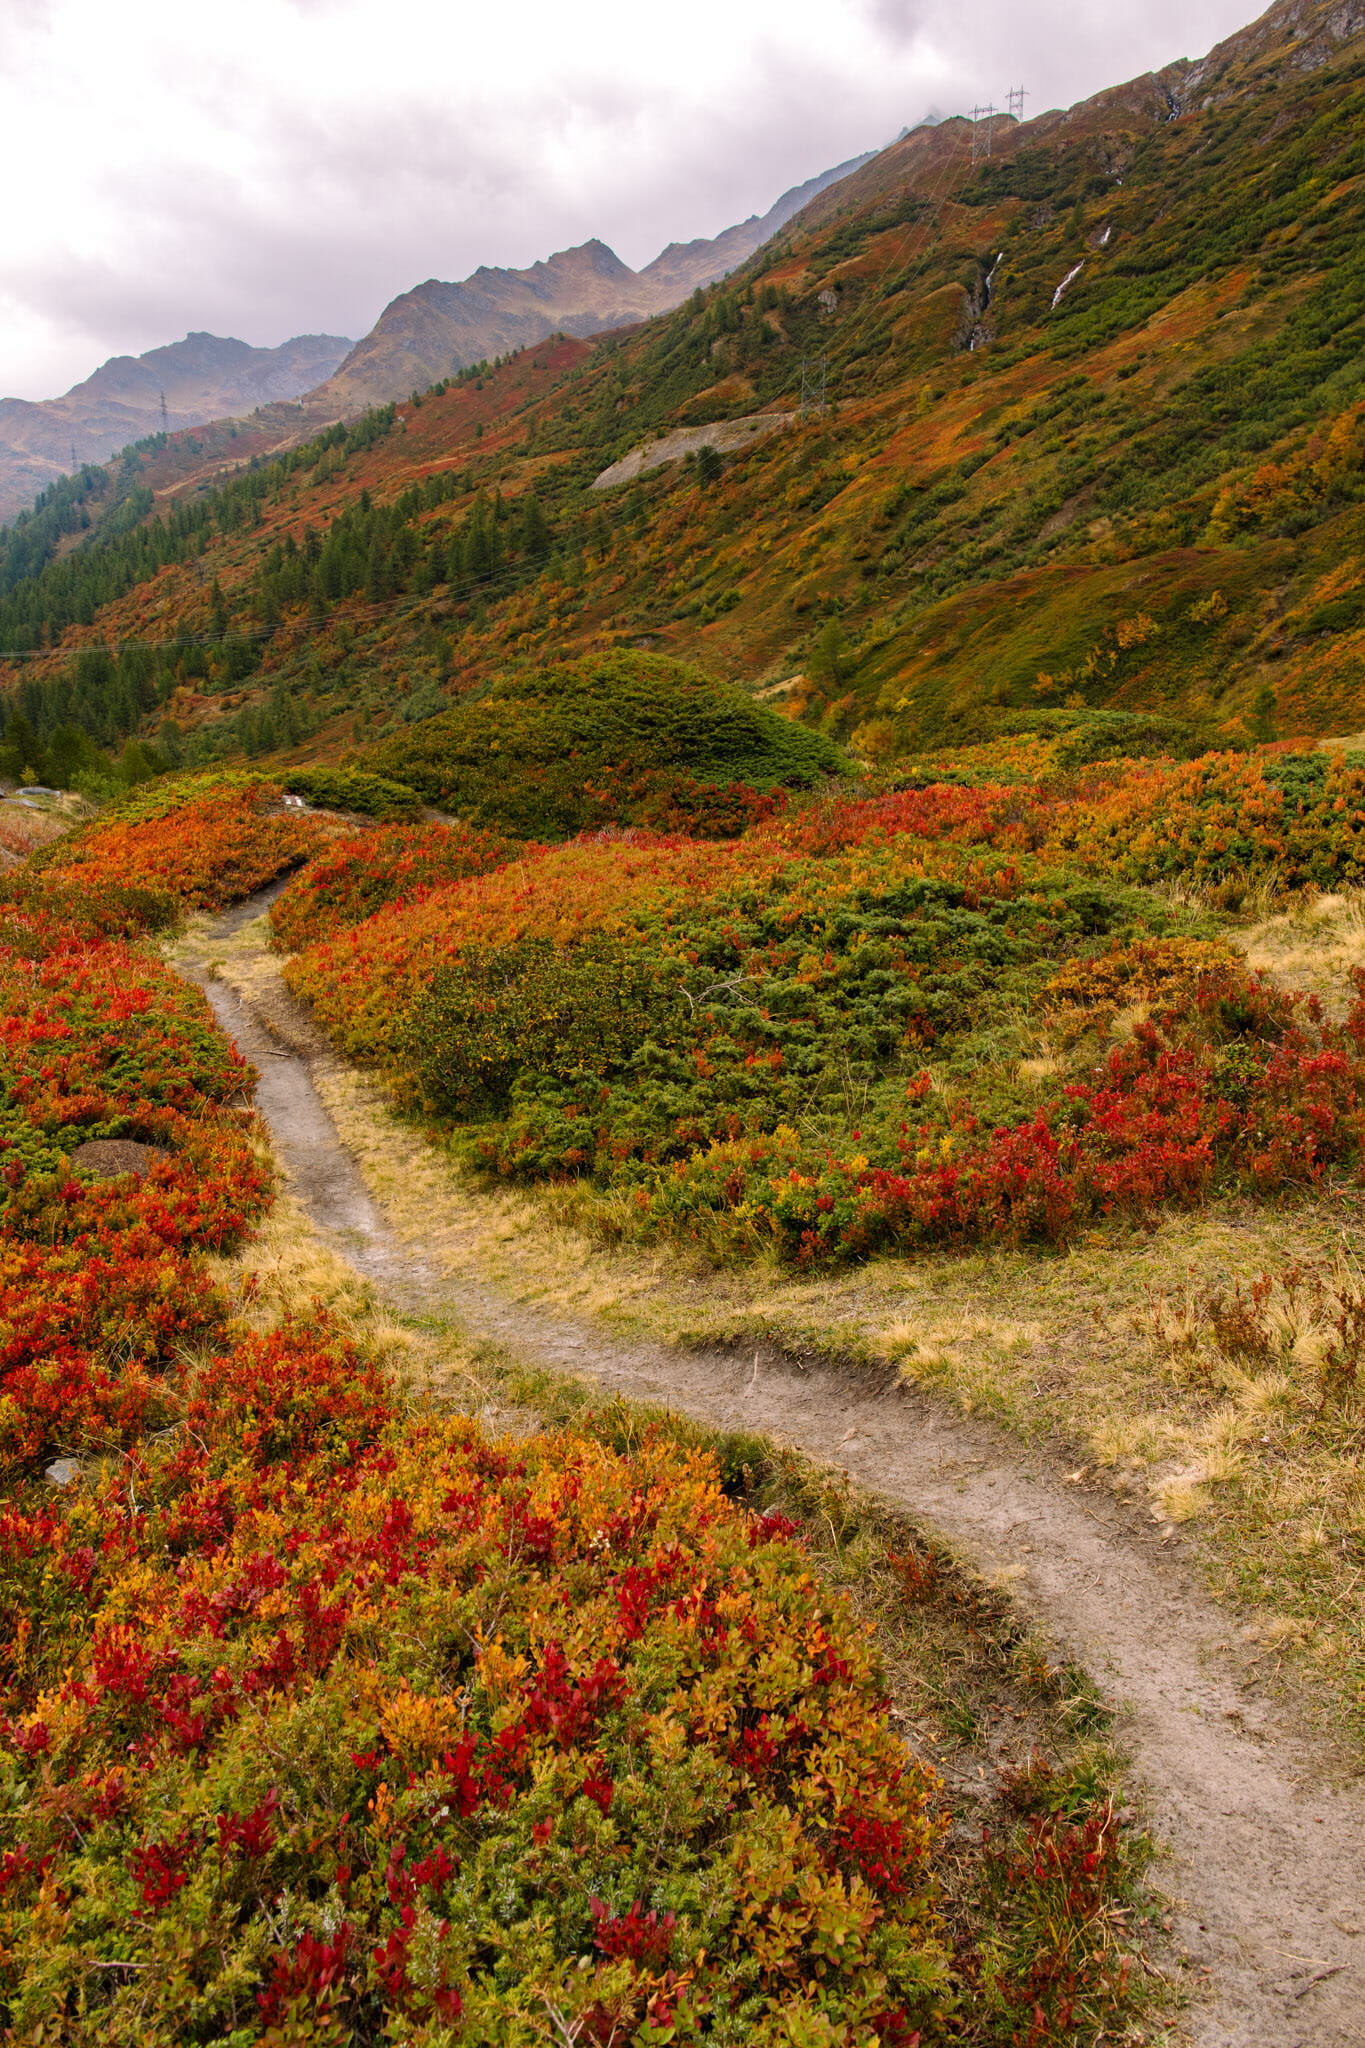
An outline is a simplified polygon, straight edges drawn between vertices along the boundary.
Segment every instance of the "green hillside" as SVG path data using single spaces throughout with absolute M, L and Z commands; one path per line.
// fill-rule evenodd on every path
M 624 647 L 684 659 L 715 679 L 770 691 L 774 704 L 880 762 L 982 734 L 1040 708 L 1154 711 L 1217 743 L 1358 730 L 1365 722 L 1365 48 L 1350 11 L 1279 6 L 1200 66 L 1181 65 L 1021 126 L 998 120 L 990 159 L 973 163 L 969 122 L 918 129 L 815 201 L 734 276 L 665 317 L 591 342 L 555 341 L 309 439 L 265 415 L 239 443 L 225 431 L 164 438 L 60 485 L 0 542 L 0 631 L 11 768 L 89 773 L 77 734 L 114 753 L 132 736 L 172 763 L 264 755 L 323 763 L 375 743 L 393 768 L 405 732 L 516 672 Z M 694 455 L 597 490 L 600 472 L 661 434 L 768 411 L 785 422 L 744 453 Z M 823 361 L 828 406 L 800 408 L 803 366 Z

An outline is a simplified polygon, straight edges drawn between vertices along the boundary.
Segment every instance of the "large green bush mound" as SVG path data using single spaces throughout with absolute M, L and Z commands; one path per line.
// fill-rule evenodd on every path
M 379 744 L 366 758 L 366 768 L 400 781 L 475 824 L 541 837 L 569 834 L 605 822 L 689 827 L 720 835 L 747 822 L 743 807 L 708 801 L 707 793 L 744 787 L 761 792 L 808 787 L 848 766 L 832 742 L 688 666 L 660 656 L 621 651 L 498 678 L 488 691 Z

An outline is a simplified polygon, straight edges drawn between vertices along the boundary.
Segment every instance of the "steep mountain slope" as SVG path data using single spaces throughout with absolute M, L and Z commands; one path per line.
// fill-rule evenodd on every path
M 295 337 L 275 348 L 257 348 L 238 340 L 198 332 L 137 357 L 115 356 L 61 397 L 48 401 L 0 400 L 0 521 L 31 504 L 39 489 L 82 463 L 102 463 L 130 443 L 164 429 L 191 427 L 277 401 L 295 399 L 331 374 L 352 344 L 344 337 L 317 335 Z
M 580 337 L 635 323 L 670 308 L 738 266 L 812 198 L 869 160 L 863 156 L 829 170 L 784 194 L 764 217 L 752 216 L 714 238 L 672 244 L 637 274 L 597 238 L 521 270 L 482 266 L 460 284 L 430 280 L 393 301 L 337 370 L 308 400 L 310 413 L 324 418 L 352 416 L 367 407 L 402 398 L 473 364 L 539 343 L 558 331 Z
M 322 757 L 423 718 L 503 669 L 616 645 L 648 646 L 766 690 L 871 756 L 888 758 L 1088 705 L 1158 712 L 1222 738 L 1349 732 L 1365 727 L 1365 29 L 1358 6 L 1286 1 L 1216 51 L 1020 126 L 998 121 L 989 160 L 975 163 L 965 120 L 915 131 L 809 203 L 721 287 L 629 332 L 543 343 L 299 446 L 299 413 L 262 414 L 249 445 L 169 443 L 123 469 L 74 481 L 0 547 L 0 649 L 34 652 L 5 671 L 39 729 L 75 717 L 105 745 L 169 719 L 167 746 L 207 757 L 290 744 Z M 591 488 L 610 463 L 667 433 L 765 412 L 795 416 L 746 452 L 663 464 L 612 491 Z M 221 465 L 249 454 L 256 465 L 224 480 Z

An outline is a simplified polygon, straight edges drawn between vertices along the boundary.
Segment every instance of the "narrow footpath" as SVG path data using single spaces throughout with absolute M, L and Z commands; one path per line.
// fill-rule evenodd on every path
M 1193 1569 L 1129 1508 L 1100 1494 L 1076 1492 L 1044 1454 L 923 1395 L 862 1370 L 809 1367 L 771 1350 L 745 1353 L 624 1343 L 586 1321 L 523 1305 L 471 1276 L 452 1279 L 403 1245 L 338 1136 L 313 1077 L 335 1061 L 302 1012 L 258 1014 L 209 970 L 216 949 L 247 930 L 269 897 L 258 897 L 215 922 L 180 963 L 205 988 L 219 1021 L 261 1073 L 256 1097 L 285 1176 L 322 1237 L 397 1311 L 444 1318 L 526 1362 L 587 1378 L 605 1391 L 666 1406 L 718 1427 L 757 1430 L 841 1471 L 944 1539 L 993 1580 L 1006 1579 L 1025 1613 L 1095 1677 L 1116 1710 L 1116 1735 L 1133 1759 L 1170 1858 L 1155 1877 L 1179 1903 L 1173 1935 L 1207 1989 L 1187 2018 L 1196 2048 L 1362 2048 L 1365 2043 L 1365 1786 L 1329 1783 L 1331 1764 L 1290 1713 L 1245 1686 L 1235 1619 L 1211 1599 Z

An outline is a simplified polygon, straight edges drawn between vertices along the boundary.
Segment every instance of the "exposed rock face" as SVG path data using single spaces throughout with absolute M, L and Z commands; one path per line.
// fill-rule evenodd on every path
M 793 423 L 796 413 L 775 411 L 675 430 L 635 449 L 600 473 L 594 480 L 593 489 L 605 489 L 632 480 L 647 471 L 680 461 L 708 446 L 723 454 L 741 453 Z
M 360 341 L 312 401 L 340 414 L 350 414 L 424 388 L 460 367 L 531 345 L 558 331 L 579 336 L 638 321 L 654 310 L 649 287 L 601 241 L 594 240 L 521 270 L 481 267 L 461 283 L 430 279 L 390 303 L 369 335 Z
M 828 171 L 783 195 L 765 216 L 753 216 L 712 239 L 671 244 L 638 274 L 596 238 L 522 270 L 482 267 L 460 283 L 429 280 L 390 303 L 374 327 L 309 402 L 326 414 L 346 416 L 422 389 L 461 368 L 538 343 L 557 331 L 581 337 L 638 321 L 675 307 L 694 290 L 723 276 L 746 259 L 817 194 L 869 161 L 865 155 Z
M 1177 91 L 1181 109 L 1211 106 L 1234 90 L 1255 89 L 1262 60 L 1287 61 L 1290 68 L 1306 74 L 1333 60 L 1339 49 L 1365 28 L 1365 0 L 1340 0 L 1324 6 L 1321 0 L 1277 0 L 1262 16 L 1215 47 L 1205 58 L 1189 65 L 1170 67 L 1170 73 L 1182 72 Z
M 695 240 L 686 244 L 672 243 L 638 274 L 653 287 L 669 294 L 667 305 L 679 304 L 690 292 L 723 276 L 751 255 L 816 196 L 870 162 L 876 152 L 866 152 L 787 191 L 764 216 L 753 216 L 711 240 Z
M 298 336 L 275 348 L 258 348 L 236 339 L 191 332 L 183 341 L 133 356 L 114 357 L 63 396 L 49 401 L 0 400 L 0 518 L 9 518 L 55 478 L 86 462 L 104 462 L 130 443 L 161 430 L 193 427 L 214 419 L 244 415 L 272 401 L 294 400 L 330 375 L 352 345 L 347 338 L 323 335 Z

